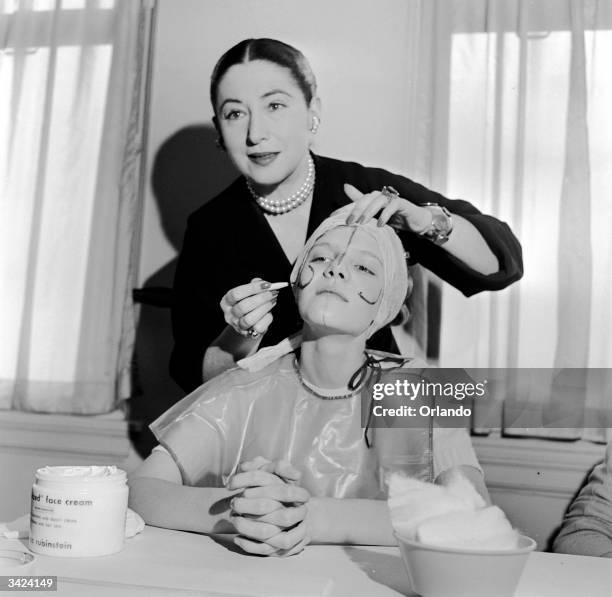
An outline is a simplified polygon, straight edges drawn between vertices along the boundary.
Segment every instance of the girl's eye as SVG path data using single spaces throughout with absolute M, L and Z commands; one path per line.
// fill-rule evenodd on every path
M 284 105 L 284 104 L 277 102 L 271 102 L 268 107 L 269 107 L 270 111 L 276 111 L 285 106 Z
M 363 265 L 359 264 L 357 264 L 356 268 L 360 271 L 369 275 L 375 276 L 376 275 L 374 271 L 373 271 L 369 268 Z
M 316 256 L 311 259 L 311 262 L 325 262 L 330 260 L 330 258 L 325 256 Z

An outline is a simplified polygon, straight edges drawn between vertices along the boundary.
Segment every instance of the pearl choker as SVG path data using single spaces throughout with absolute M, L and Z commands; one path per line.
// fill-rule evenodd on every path
M 296 358 L 294 356 L 293 363 L 294 370 L 299 381 L 302 386 L 306 391 L 320 399 L 327 400 L 338 400 L 347 399 L 360 394 L 363 384 L 360 384 L 358 388 L 343 394 L 333 395 L 329 395 L 318 392 L 305 381 L 302 375 Z
M 246 180 L 249 191 L 259 206 L 265 211 L 272 214 L 277 215 L 286 213 L 296 208 L 306 200 L 313 190 L 315 181 L 315 169 L 312 157 L 309 157 L 308 171 L 305 181 L 297 191 L 285 199 L 276 200 L 257 195 L 249 179 Z

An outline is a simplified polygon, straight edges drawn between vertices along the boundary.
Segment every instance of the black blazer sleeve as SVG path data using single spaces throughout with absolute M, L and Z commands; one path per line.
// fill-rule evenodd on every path
M 355 163 L 339 162 L 343 167 L 344 182 L 348 182 L 364 193 L 382 189 L 383 185 L 390 185 L 397 189 L 401 196 L 419 205 L 426 203 L 436 203 L 447 208 L 450 212 L 461 216 L 473 224 L 481 234 L 499 262 L 499 270 L 489 275 L 481 274 L 430 241 L 410 232 L 399 232 L 402 243 L 410 255 L 410 263 L 419 263 L 468 296 L 487 290 L 491 291 L 503 289 L 523 276 L 523 266 L 521 245 L 507 224 L 493 217 L 482 213 L 467 201 L 450 199 L 415 182 L 402 176 L 377 168 L 367 168 Z

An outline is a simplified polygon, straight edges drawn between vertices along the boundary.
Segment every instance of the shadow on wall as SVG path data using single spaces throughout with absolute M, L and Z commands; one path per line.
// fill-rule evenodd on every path
M 226 155 L 215 146 L 216 132 L 211 125 L 192 125 L 179 130 L 171 136 L 159 147 L 153 164 L 151 183 L 159 211 L 163 232 L 176 251 L 180 250 L 188 216 L 231 183 L 237 174 Z M 168 366 L 173 343 L 171 330 L 170 309 L 172 298 L 171 290 L 177 258 L 161 267 L 146 280 L 142 288 L 134 290 L 134 300 L 140 304 L 140 311 L 136 334 L 134 353 L 134 395 L 130 401 L 130 419 L 132 423 L 132 440 L 135 448 L 141 456 L 146 457 L 156 442 L 147 425 L 185 395 L 169 376 Z

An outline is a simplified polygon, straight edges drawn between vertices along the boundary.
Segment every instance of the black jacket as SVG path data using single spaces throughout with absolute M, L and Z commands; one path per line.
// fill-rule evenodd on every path
M 226 326 L 219 302 L 227 291 L 256 277 L 273 282 L 288 280 L 292 267 L 264 216 L 249 194 L 244 180 L 241 176 L 217 196 L 193 213 L 189 219 L 176 271 L 173 292 L 172 324 L 175 343 L 171 358 L 170 371 L 173 378 L 187 393 L 202 384 L 202 363 L 205 350 Z M 343 189 L 344 183 L 350 183 L 365 194 L 391 184 L 401 196 L 417 204 L 436 203 L 465 218 L 477 228 L 499 261 L 500 271 L 490 275 L 483 275 L 473 270 L 441 248 L 410 232 L 404 232 L 399 235 L 413 262 L 418 262 L 458 289 L 467 296 L 486 290 L 500 290 L 522 277 L 522 253 L 520 245 L 507 224 L 481 213 L 467 201 L 448 199 L 406 178 L 383 170 L 314 155 L 316 180 L 307 233 L 307 237 L 332 211 L 350 202 Z M 291 290 L 280 291 L 273 313 L 274 321 L 262 341 L 262 346 L 274 344 L 301 328 L 301 322 Z M 386 327 L 371 338 L 367 346 L 387 351 L 394 346 L 390 330 Z

